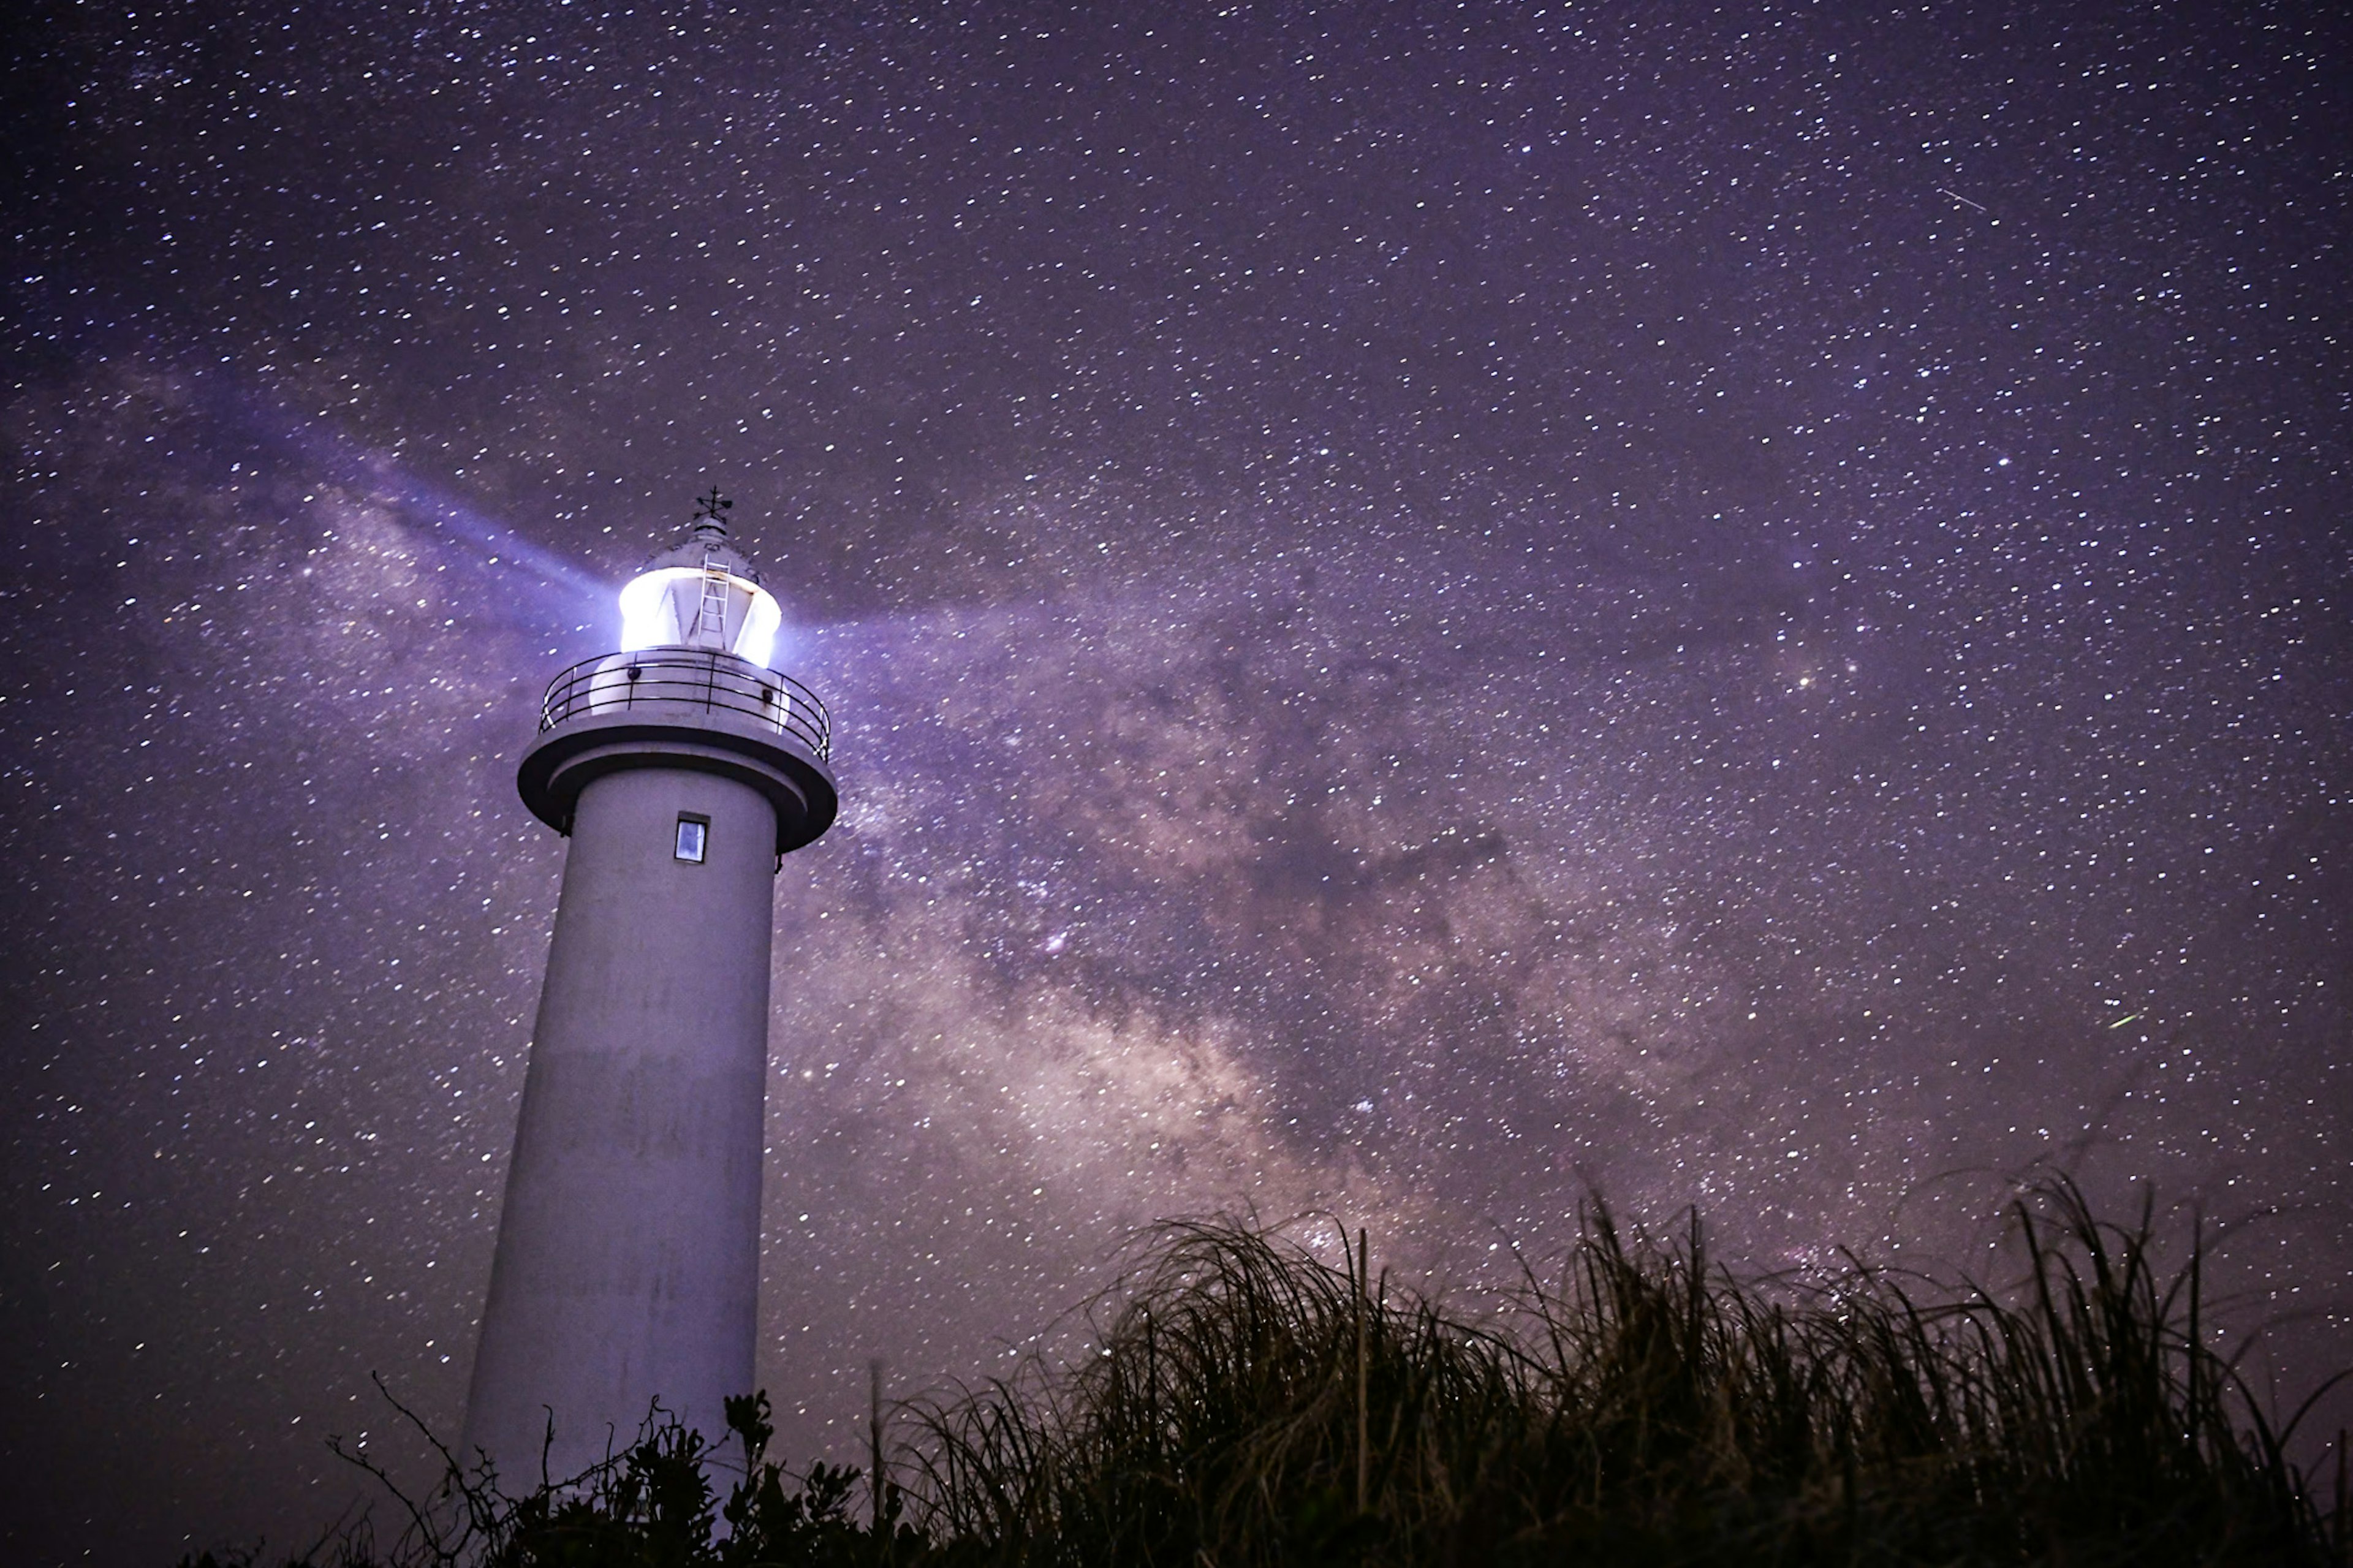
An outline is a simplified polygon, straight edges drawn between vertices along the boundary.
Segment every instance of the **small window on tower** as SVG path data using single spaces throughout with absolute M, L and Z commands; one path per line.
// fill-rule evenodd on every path
M 675 858 L 698 864 L 705 861 L 709 821 L 708 817 L 682 813 L 676 823 Z

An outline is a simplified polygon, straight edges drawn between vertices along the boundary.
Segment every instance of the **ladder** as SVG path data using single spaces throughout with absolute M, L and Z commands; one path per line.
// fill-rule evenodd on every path
M 727 647 L 726 621 L 728 574 L 707 554 L 704 560 L 701 599 L 694 627 L 697 641 L 715 638 L 715 643 L 705 643 L 723 650 Z

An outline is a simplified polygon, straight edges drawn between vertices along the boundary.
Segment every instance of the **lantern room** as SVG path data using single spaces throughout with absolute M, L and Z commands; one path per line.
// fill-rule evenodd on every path
M 729 503 L 714 497 L 695 522 L 687 542 L 656 558 L 624 587 L 619 596 L 622 623 L 621 647 L 624 653 L 674 647 L 720 652 L 765 667 L 769 663 L 782 615 L 776 600 L 761 585 L 756 569 L 727 542 L 727 529 L 715 513 Z

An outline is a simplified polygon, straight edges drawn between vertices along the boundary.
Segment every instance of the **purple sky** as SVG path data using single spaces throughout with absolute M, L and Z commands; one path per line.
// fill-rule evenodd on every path
M 0 1463 L 12 1559 L 140 1562 L 263 1533 L 291 1549 L 365 1489 L 322 1445 L 339 1432 L 410 1465 L 369 1373 L 455 1434 L 563 850 L 512 792 L 540 686 L 617 639 L 616 587 L 717 482 L 787 611 L 777 658 L 833 706 L 843 818 L 780 876 L 761 1363 L 791 1458 L 859 1458 L 870 1358 L 899 1393 L 998 1370 L 1092 1288 L 1133 1227 L 1179 1212 L 1330 1213 L 1403 1268 L 1475 1287 L 1512 1240 L 1545 1256 L 1588 1189 L 1653 1222 L 1699 1204 L 1728 1259 L 1759 1269 L 1866 1255 L 1988 1272 L 2010 1184 L 2057 1164 L 2121 1217 L 2151 1182 L 2162 1213 L 2218 1220 L 2232 1324 L 2275 1324 L 2283 1390 L 2353 1359 L 2353 932 L 2348 31 L 2323 7 L 867 4 L 599 6 L 49 5 L 11 41 L 0 483 Z

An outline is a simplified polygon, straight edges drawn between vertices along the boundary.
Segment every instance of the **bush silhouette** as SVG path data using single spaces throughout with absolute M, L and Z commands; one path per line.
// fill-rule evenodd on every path
M 2101 1223 L 2063 1180 L 2014 1206 L 2025 1268 L 2003 1291 L 1854 1267 L 1828 1282 L 1742 1281 L 1710 1267 L 1698 1219 L 1672 1243 L 1629 1236 L 1596 1204 L 1554 1285 L 1531 1276 L 1504 1310 L 1474 1319 L 1370 1277 L 1364 1237 L 1337 1267 L 1276 1232 L 1226 1221 L 1166 1224 L 1142 1239 L 1128 1274 L 1099 1301 L 1093 1353 L 898 1408 L 899 1438 L 866 1472 L 818 1464 L 796 1481 L 771 1459 L 765 1395 L 730 1401 L 726 1415 L 744 1471 L 719 1503 L 703 1438 L 657 1414 L 629 1449 L 587 1473 L 513 1500 L 456 1464 L 387 1553 L 352 1535 L 295 1563 L 314 1568 L 486 1563 L 510 1568 L 604 1565 L 1060 1565 L 1541 1564 L 2339 1564 L 2353 1561 L 2343 1495 L 2323 1512 L 2284 1450 L 2295 1421 L 2277 1422 L 2202 1338 L 2202 1244 L 2172 1277 L 2156 1271 L 2149 1206 L 2129 1226 Z

